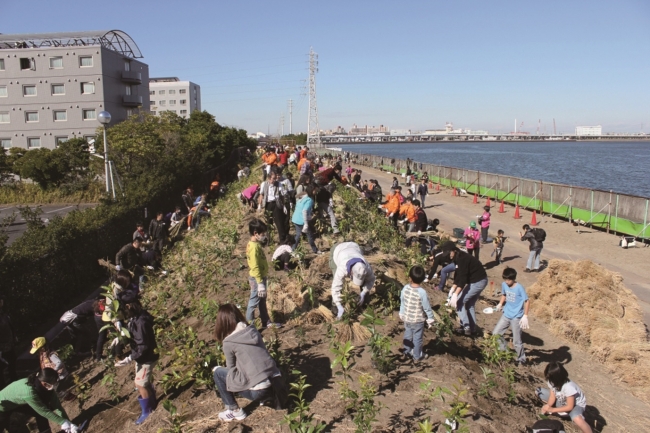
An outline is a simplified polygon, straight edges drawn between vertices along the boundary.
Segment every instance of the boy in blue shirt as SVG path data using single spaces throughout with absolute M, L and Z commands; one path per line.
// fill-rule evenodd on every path
M 529 299 L 523 286 L 516 281 L 517 273 L 515 269 L 507 267 L 503 272 L 502 295 L 499 303 L 496 308 L 497 311 L 503 309 L 503 315 L 493 330 L 492 335 L 500 335 L 500 346 L 501 350 L 507 350 L 506 342 L 502 335 L 510 326 L 512 330 L 514 345 L 517 355 L 516 361 L 520 364 L 525 364 L 526 360 L 521 334 L 521 330 L 529 329 L 528 319 Z
M 404 346 L 404 355 L 413 357 L 416 364 L 421 360 L 429 357 L 422 352 L 424 326 L 426 321 L 428 327 L 431 327 L 434 322 L 434 316 L 425 290 L 420 285 L 425 278 L 425 270 L 420 266 L 413 266 L 409 272 L 410 284 L 405 285 L 401 293 L 400 300 L 401 298 L 399 317 L 404 323 L 405 331 L 403 340 Z

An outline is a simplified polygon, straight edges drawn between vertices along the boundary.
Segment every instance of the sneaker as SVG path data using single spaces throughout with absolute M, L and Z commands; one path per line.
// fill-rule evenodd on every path
M 334 236 L 335 235 L 342 233 L 339 231 L 341 230 L 336 229 L 333 231 Z
M 266 328 L 270 329 L 275 328 L 282 328 L 283 326 L 283 324 L 279 323 L 269 322 L 266 326 Z
M 225 422 L 230 422 L 236 420 L 241 421 L 247 417 L 246 413 L 240 408 L 236 409 L 238 410 L 233 411 L 228 409 L 218 414 L 219 419 Z
M 422 282 L 424 283 L 428 283 L 429 281 L 428 277 L 425 277 L 424 281 Z
M 413 361 L 416 366 L 419 362 L 427 360 L 429 357 L 429 355 L 427 354 L 423 354 L 423 356 L 421 358 L 417 359 L 413 358 Z
M 523 272 L 528 273 L 532 272 L 531 271 L 531 269 L 527 268 L 526 267 L 523 271 Z
M 469 328 L 464 328 L 464 335 L 467 336 L 471 336 L 475 333 Z

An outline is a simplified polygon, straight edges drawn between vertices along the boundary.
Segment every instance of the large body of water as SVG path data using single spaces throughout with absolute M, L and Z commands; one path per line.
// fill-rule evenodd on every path
M 650 142 L 485 142 L 475 143 L 465 142 L 435 143 L 337 144 L 332 146 L 342 147 L 344 151 L 379 155 L 391 158 L 410 158 L 414 161 L 495 173 L 525 178 L 585 187 L 646 197 L 650 197 Z

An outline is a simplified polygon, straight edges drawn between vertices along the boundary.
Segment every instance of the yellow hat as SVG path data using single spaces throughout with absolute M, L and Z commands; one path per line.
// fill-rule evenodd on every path
M 47 340 L 43 337 L 38 337 L 32 341 L 32 348 L 30 351 L 31 354 L 35 354 L 39 349 L 43 347 L 47 344 Z

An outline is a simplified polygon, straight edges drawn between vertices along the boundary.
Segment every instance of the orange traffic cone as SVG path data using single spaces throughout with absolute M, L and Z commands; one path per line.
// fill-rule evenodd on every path
M 433 189 L 433 182 L 430 181 L 428 185 L 429 190 L 430 189 Z
M 488 196 L 486 204 L 487 207 L 491 207 L 491 200 L 489 196 Z
M 502 199 L 498 212 L 501 213 L 505 213 L 504 204 L 504 200 Z
M 474 193 L 473 204 L 477 204 L 478 202 L 478 198 L 476 193 L 475 195 Z
M 436 187 L 436 191 L 440 191 L 440 185 L 441 187 L 440 183 L 439 181 Z
M 520 209 L 518 204 L 517 202 L 515 210 L 514 219 L 519 219 L 521 218 L 520 213 Z
M 531 222 L 531 226 L 535 226 L 537 225 L 536 212 L 534 209 L 532 216 Z
M 455 187 L 452 187 L 452 196 L 457 196 L 457 192 Z

